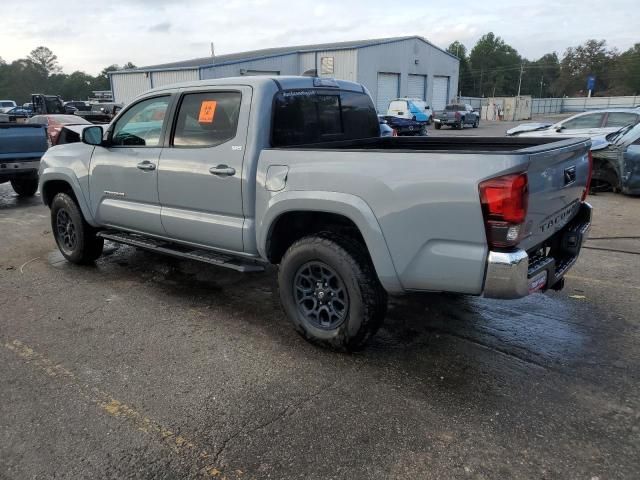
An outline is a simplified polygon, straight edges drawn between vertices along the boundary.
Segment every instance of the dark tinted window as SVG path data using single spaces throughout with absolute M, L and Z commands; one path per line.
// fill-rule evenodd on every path
M 363 93 L 346 91 L 308 89 L 287 91 L 276 94 L 274 105 L 274 112 L 272 132 L 272 143 L 275 147 L 307 144 L 331 141 L 376 137 L 380 134 L 376 110 L 369 96 Z
M 238 92 L 210 92 L 184 95 L 179 110 L 173 142 L 173 146 L 189 146 L 202 147 L 219 145 L 234 138 L 236 135 L 242 95 Z

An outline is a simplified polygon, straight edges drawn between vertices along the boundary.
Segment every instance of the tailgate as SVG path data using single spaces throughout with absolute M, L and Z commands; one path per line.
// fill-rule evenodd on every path
M 518 245 L 527 251 L 541 243 L 563 227 L 576 215 L 588 180 L 589 170 L 589 159 L 590 139 L 581 139 L 564 140 L 525 150 L 523 152 L 531 151 L 528 168 L 529 196 L 529 205 L 525 225 L 526 236 Z
M 34 158 L 39 159 L 46 151 L 48 147 L 47 136 L 44 125 L 30 124 L 0 124 L 0 161 L 7 161 L 19 158 Z

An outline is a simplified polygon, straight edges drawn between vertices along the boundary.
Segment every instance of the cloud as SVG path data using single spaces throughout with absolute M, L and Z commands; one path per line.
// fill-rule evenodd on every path
M 152 33 L 168 33 L 170 30 L 172 26 L 171 22 L 165 21 L 167 22 L 163 22 L 153 25 L 147 29 L 149 30 L 148 31 Z
M 3 58 L 7 61 L 25 57 L 36 46 L 45 45 L 54 51 L 66 72 L 80 70 L 93 74 L 110 64 L 123 64 L 130 60 L 137 65 L 147 65 L 207 56 L 213 41 L 218 55 L 261 48 L 398 36 L 421 35 L 438 46 L 445 47 L 454 40 L 461 40 L 470 50 L 481 35 L 493 31 L 527 58 L 535 59 L 550 51 L 563 52 L 567 47 L 577 45 L 590 38 L 606 39 L 609 46 L 625 50 L 638 41 L 637 27 L 640 23 L 640 11 L 635 0 L 609 0 L 605 7 L 600 0 L 565 0 L 552 6 L 545 0 L 493 0 L 488 4 L 471 0 L 459 0 L 453 3 L 406 0 L 399 9 L 387 0 L 298 0 L 158 0 L 110 0 L 98 11 L 87 9 L 85 0 L 57 0 L 58 10 L 75 12 L 69 19 L 62 18 L 54 30 L 40 13 L 50 9 L 51 0 L 1 0 L 3 27 L 0 31 Z

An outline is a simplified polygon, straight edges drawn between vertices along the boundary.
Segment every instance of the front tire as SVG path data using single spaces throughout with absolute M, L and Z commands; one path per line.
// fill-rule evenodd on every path
M 287 250 L 281 262 L 278 277 L 280 297 L 283 308 L 296 329 L 303 337 L 312 343 L 338 351 L 356 351 L 362 349 L 379 328 L 386 314 L 387 296 L 378 279 L 364 246 L 351 238 L 328 232 L 299 239 Z
M 20 178 L 12 179 L 10 182 L 14 191 L 21 197 L 27 197 L 35 195 L 38 188 L 38 177 L 34 178 Z
M 479 120 L 477 117 L 473 124 L 473 128 L 478 128 L 479 124 Z
M 441 130 L 441 124 L 440 122 L 436 122 L 435 124 L 434 122 L 435 129 L 439 130 L 440 128 Z
M 67 260 L 75 264 L 89 264 L 95 261 L 103 252 L 104 240 L 96 236 L 95 230 L 85 221 L 77 204 L 71 196 L 65 193 L 58 193 L 54 198 L 51 204 L 51 222 L 53 234 L 60 251 Z

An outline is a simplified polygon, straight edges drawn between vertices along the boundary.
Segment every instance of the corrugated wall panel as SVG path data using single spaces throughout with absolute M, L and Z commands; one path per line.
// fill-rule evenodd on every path
M 316 56 L 315 52 L 305 53 L 299 54 L 299 74 L 303 74 L 305 72 L 316 68 L 315 61 L 316 63 Z
M 199 73 L 198 69 L 191 69 L 187 70 L 175 70 L 151 72 L 152 78 L 152 84 L 154 88 L 166 85 L 183 82 L 191 81 L 199 79 Z
M 378 73 L 385 72 L 395 72 L 400 73 L 400 96 L 406 96 L 408 92 L 408 74 L 427 75 L 427 104 L 432 102 L 433 76 L 443 76 L 450 77 L 450 93 L 457 91 L 457 83 L 459 68 L 459 62 L 457 58 L 453 57 L 430 45 L 418 39 L 410 39 L 406 40 L 358 49 L 357 62 L 357 81 L 365 85 L 374 97 L 375 104 Z
M 226 65 L 222 65 L 204 68 L 201 73 L 203 79 L 233 77 L 242 75 L 241 71 L 264 71 L 271 72 L 275 71 L 282 75 L 300 75 L 299 68 L 298 53 L 280 56 Z
M 353 81 L 357 81 L 357 66 L 358 52 L 355 48 L 351 50 L 325 51 L 317 52 L 318 72 L 319 76 L 330 77 L 342 80 Z M 333 58 L 333 73 L 322 73 L 322 58 L 324 57 Z
M 120 103 L 127 104 L 137 96 L 151 88 L 150 75 L 143 73 L 118 73 L 110 75 L 111 83 L 111 90 L 112 90 L 115 102 Z

